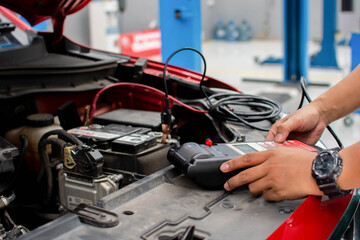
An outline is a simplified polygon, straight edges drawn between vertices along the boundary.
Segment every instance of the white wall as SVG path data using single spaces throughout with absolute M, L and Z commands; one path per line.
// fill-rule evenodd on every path
M 90 44 L 90 34 L 89 30 L 88 13 L 88 7 L 85 7 L 78 12 L 69 16 L 67 16 L 64 27 L 64 35 L 68 36 L 70 39 L 76 42 L 89 46 Z
M 221 18 L 226 21 L 231 19 L 238 23 L 240 23 L 242 19 L 245 19 L 251 24 L 255 37 L 260 37 L 264 31 L 265 22 L 268 21 L 269 31 L 268 39 L 282 39 L 283 27 L 283 0 L 257 0 L 253 1 L 243 0 L 202 0 L 203 14 L 203 30 L 204 28 L 206 39 L 210 37 L 212 26 L 216 23 L 217 19 Z M 349 34 L 350 31 L 360 31 L 360 1 L 356 0 L 353 0 L 354 8 L 354 12 L 340 12 L 341 0 L 337 0 L 337 29 L 342 33 Z M 309 35 L 311 39 L 322 39 L 323 8 L 323 0 L 309 0 Z

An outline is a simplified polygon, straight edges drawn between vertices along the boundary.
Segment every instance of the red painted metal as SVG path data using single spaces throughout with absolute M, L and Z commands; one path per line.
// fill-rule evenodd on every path
M 50 18 L 52 19 L 54 32 L 53 44 L 55 45 L 57 43 L 62 39 L 63 35 L 63 29 L 64 23 L 66 16 L 78 11 L 87 5 L 91 0 L 45 0 L 41 1 L 35 0 L 29 0 L 25 1 L 21 0 L 0 0 L 1 5 L 20 14 L 33 26 L 41 22 Z
M 27 30 L 31 30 L 32 28 L 18 17 L 15 13 L 8 9 L 4 7 L 0 6 L 0 13 L 8 19 L 23 31 Z
M 275 231 L 268 238 L 268 240 L 294 239 L 319 240 L 328 238 L 344 213 L 348 205 L 352 195 L 350 194 L 345 197 L 323 201 L 322 202 L 320 197 L 311 196 L 307 198 L 285 222 Z
M 87 5 L 91 0 L 44 0 L 40 1 L 36 0 L 0 0 L 0 4 L 22 15 L 31 25 L 35 25 L 43 21 L 52 17 L 53 18 L 60 15 L 64 16 L 69 15 L 78 11 Z

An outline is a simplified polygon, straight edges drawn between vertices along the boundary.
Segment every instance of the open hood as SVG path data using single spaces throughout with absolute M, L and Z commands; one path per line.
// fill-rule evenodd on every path
M 54 33 L 54 41 L 62 39 L 64 21 L 66 16 L 76 12 L 86 6 L 91 0 L 24 0 L 0 0 L 1 5 L 22 15 L 31 25 L 35 25 L 47 19 L 52 18 Z

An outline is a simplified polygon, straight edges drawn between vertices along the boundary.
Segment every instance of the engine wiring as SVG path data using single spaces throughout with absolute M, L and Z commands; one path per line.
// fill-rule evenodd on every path
M 165 110 L 162 114 L 163 123 L 170 125 L 171 113 L 170 104 L 170 100 L 192 111 L 199 113 L 209 114 L 213 117 L 219 118 L 236 124 L 242 124 L 255 129 L 268 132 L 269 128 L 257 126 L 254 122 L 259 122 L 265 120 L 275 121 L 280 115 L 282 108 L 280 104 L 265 97 L 241 93 L 240 92 L 224 93 L 219 93 L 208 96 L 205 89 L 204 82 L 206 74 L 206 62 L 205 58 L 201 52 L 193 48 L 186 47 L 177 50 L 169 56 L 165 63 L 163 73 L 164 91 L 145 85 L 137 83 L 121 82 L 115 83 L 107 86 L 98 91 L 93 100 L 91 105 L 91 109 L 89 115 L 90 120 L 93 120 L 96 110 L 96 104 L 101 94 L 105 91 L 111 88 L 125 86 L 143 88 L 164 96 L 165 100 Z M 203 61 L 204 67 L 203 73 L 199 84 L 200 90 L 205 97 L 208 107 L 204 110 L 195 108 L 184 103 L 173 96 L 169 95 L 166 80 L 166 72 L 168 64 L 172 57 L 177 53 L 186 50 L 193 51 L 200 55 Z M 239 107 L 245 107 L 249 110 L 240 109 L 242 110 L 236 109 Z
M 93 119 L 94 116 L 96 111 L 96 106 L 98 99 L 103 92 L 111 88 L 125 86 L 136 87 L 140 87 L 154 92 L 163 95 L 165 98 L 166 94 L 166 93 L 162 91 L 152 87 L 145 85 L 136 83 L 120 82 L 119 83 L 115 83 L 107 86 L 98 91 L 93 100 L 92 104 L 91 104 L 90 119 Z M 200 113 L 208 113 L 208 111 L 206 110 L 202 110 L 194 108 L 182 102 L 174 97 L 168 94 L 168 98 L 174 102 L 192 111 Z

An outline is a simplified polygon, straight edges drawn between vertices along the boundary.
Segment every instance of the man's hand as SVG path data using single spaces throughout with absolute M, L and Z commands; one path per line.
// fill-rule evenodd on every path
M 312 176 L 311 169 L 313 160 L 316 156 L 316 153 L 300 149 L 287 147 L 279 147 L 265 151 L 250 153 L 228 161 L 222 164 L 220 168 L 223 173 L 234 171 L 235 169 L 247 168 L 227 181 L 223 187 L 229 191 L 246 184 L 249 184 L 249 190 L 254 195 L 263 195 L 266 200 L 273 201 L 290 200 L 302 198 L 311 195 L 323 195 Z
M 313 105 L 308 105 L 293 113 L 292 113 L 281 119 L 272 126 L 266 138 L 267 142 L 273 140 L 277 142 L 283 142 L 287 139 L 296 139 L 308 144 L 314 144 L 318 141 L 327 125 L 326 121 L 322 117 L 319 110 Z

